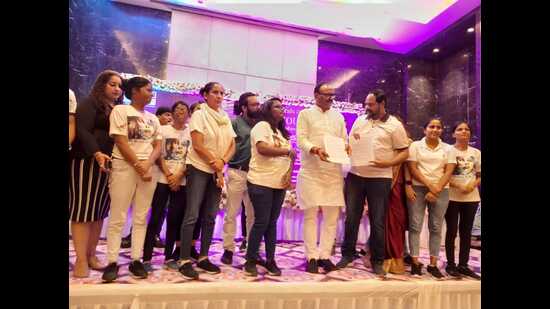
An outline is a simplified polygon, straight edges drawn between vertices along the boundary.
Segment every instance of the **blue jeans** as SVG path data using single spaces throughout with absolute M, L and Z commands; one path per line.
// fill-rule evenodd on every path
M 187 206 L 181 227 L 181 237 L 180 258 L 183 260 L 189 260 L 190 256 L 190 251 L 194 228 L 202 205 L 204 213 L 201 230 L 201 242 L 200 257 L 207 256 L 212 238 L 215 223 L 215 219 L 218 211 L 221 197 L 221 188 L 217 187 L 213 174 L 206 173 L 196 168 L 191 165 L 187 165 L 187 183 L 186 200 Z
M 438 257 L 441 243 L 442 234 L 442 226 L 449 201 L 449 196 L 448 189 L 444 189 L 439 193 L 438 198 L 435 203 L 430 203 L 424 199 L 429 190 L 424 186 L 412 186 L 416 194 L 416 202 L 411 202 L 408 198 L 407 200 L 409 219 L 409 247 L 411 256 L 415 257 L 419 257 L 420 235 L 422 230 L 426 207 L 428 207 L 429 221 L 428 220 L 429 234 L 429 248 L 430 256 Z
M 258 256 L 259 247 L 263 236 L 265 241 L 266 257 L 268 261 L 273 260 L 275 255 L 277 221 L 279 217 L 284 199 L 286 190 L 282 189 L 275 189 L 247 182 L 248 192 L 254 211 L 255 217 L 253 226 L 249 232 L 246 260 L 255 260 Z
M 352 173 L 348 173 L 345 182 L 346 214 L 345 225 L 345 234 L 341 249 L 343 257 L 352 258 L 356 251 L 356 245 L 360 223 L 364 207 L 364 202 L 366 197 L 368 204 L 368 209 L 369 223 L 371 226 L 371 231 L 368 242 L 371 254 L 371 261 L 378 263 L 383 263 L 385 256 L 385 224 L 392 178 L 367 178 L 356 175 Z

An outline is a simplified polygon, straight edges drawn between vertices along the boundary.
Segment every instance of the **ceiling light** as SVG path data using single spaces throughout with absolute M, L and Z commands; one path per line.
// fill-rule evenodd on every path
M 472 27 L 471 27 L 467 29 L 467 32 L 470 33 L 474 32 L 476 30 Z
M 440 49 L 439 51 L 439 48 L 434 48 L 433 51 L 433 53 L 439 53 Z
M 410 68 L 409 69 L 413 66 L 410 64 L 406 66 L 408 67 L 406 68 Z

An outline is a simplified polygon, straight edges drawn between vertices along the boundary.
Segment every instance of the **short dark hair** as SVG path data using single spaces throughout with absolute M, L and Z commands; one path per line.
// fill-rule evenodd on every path
M 172 105 L 171 110 L 172 114 L 174 112 L 178 105 L 182 105 L 186 107 L 187 109 L 188 114 L 190 111 L 188 104 L 186 102 L 179 100 L 181 101 L 177 101 Z
M 327 86 L 330 84 L 325 82 L 321 82 L 317 84 L 314 89 L 314 93 L 318 93 L 318 94 L 320 93 L 320 89 L 321 87 L 326 85 Z
M 172 112 L 170 108 L 165 106 L 162 106 L 158 107 L 155 113 L 156 116 L 159 116 L 165 113 L 170 113 Z
M 127 98 L 131 100 L 132 98 L 132 90 L 135 89 L 140 89 L 145 86 L 151 84 L 151 81 L 143 77 L 139 76 L 135 76 L 127 80 L 123 80 L 122 87 L 123 91 L 124 89 L 124 94 Z
M 385 93 L 382 89 L 375 89 L 371 91 L 367 94 L 373 94 L 377 103 L 382 103 L 383 101 L 385 105 L 387 103 L 387 99 Z
M 290 135 L 287 129 L 286 128 L 286 123 L 285 119 L 279 122 L 279 123 L 275 128 L 274 125 L 274 120 L 271 112 L 273 103 L 276 101 L 283 102 L 280 98 L 276 97 L 273 97 L 268 100 L 262 104 L 260 111 L 261 111 L 262 119 L 263 120 L 269 123 L 273 131 L 276 132 L 276 129 L 279 129 L 284 137 L 288 140 Z
M 236 115 L 240 115 L 243 113 L 242 108 L 243 106 L 247 106 L 248 102 L 248 98 L 253 96 L 257 96 L 257 95 L 251 92 L 246 92 L 242 94 L 241 95 L 238 101 L 235 102 L 234 107 L 234 114 Z
M 432 116 L 434 117 L 430 117 L 425 123 L 423 127 L 425 129 L 427 128 L 431 121 L 436 120 L 440 122 L 442 129 L 444 125 L 442 120 L 441 118 L 437 116 Z

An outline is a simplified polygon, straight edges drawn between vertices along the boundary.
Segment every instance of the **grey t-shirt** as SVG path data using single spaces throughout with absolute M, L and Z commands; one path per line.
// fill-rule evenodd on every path
M 243 116 L 239 116 L 232 120 L 232 125 L 235 132 L 237 136 L 235 138 L 236 145 L 236 149 L 235 153 L 233 157 L 228 163 L 234 165 L 245 167 L 249 166 L 251 155 L 250 132 L 252 128 L 250 126 L 242 117 Z

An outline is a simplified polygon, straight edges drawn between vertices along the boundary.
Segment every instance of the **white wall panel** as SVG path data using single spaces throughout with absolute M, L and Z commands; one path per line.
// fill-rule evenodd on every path
M 212 22 L 212 18 L 200 15 L 176 11 L 172 12 L 171 27 L 168 56 L 168 63 L 204 68 L 208 68 L 209 64 L 210 34 Z

